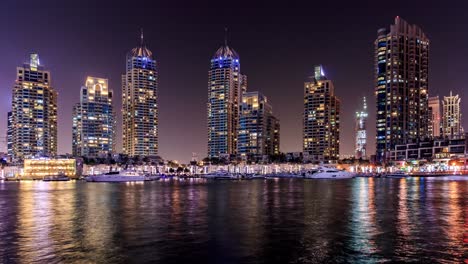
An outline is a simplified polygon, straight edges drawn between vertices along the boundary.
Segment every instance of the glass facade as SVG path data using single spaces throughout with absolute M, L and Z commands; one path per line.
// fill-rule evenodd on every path
M 42 158 L 40 159 L 28 159 L 24 160 L 24 169 L 21 177 L 27 179 L 42 179 L 49 176 L 58 176 L 63 175 L 68 177 L 73 178 L 77 177 L 76 159 L 48 159 Z

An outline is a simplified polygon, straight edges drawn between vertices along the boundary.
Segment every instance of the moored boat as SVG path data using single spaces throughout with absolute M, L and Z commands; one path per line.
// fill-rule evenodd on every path
M 403 171 L 399 170 L 392 172 L 388 172 L 384 174 L 384 177 L 387 178 L 405 178 L 410 176 L 409 174 Z
M 160 176 L 147 174 L 139 171 L 129 170 L 123 170 L 119 171 L 109 172 L 104 174 L 98 175 L 94 175 L 86 177 L 86 182 L 136 182 L 160 180 Z
M 347 179 L 354 178 L 357 174 L 341 170 L 335 168 L 321 167 L 316 171 L 308 171 L 304 173 L 304 178 L 307 179 Z

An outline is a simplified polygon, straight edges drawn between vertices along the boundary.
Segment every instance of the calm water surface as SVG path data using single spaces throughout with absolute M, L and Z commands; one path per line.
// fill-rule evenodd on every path
M 358 178 L 350 180 L 309 180 L 291 179 L 230 182 L 197 180 L 156 182 L 141 184 L 119 184 L 72 182 L 0 182 L 0 262 L 5 263 L 237 263 L 369 263 L 396 262 L 439 263 L 468 263 L 468 179 L 434 179 L 426 178 L 398 179 L 371 179 Z

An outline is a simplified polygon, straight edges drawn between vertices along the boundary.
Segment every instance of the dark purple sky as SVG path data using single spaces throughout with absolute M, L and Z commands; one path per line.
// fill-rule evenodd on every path
M 336 91 L 342 102 L 341 154 L 353 154 L 354 113 L 360 106 L 362 95 L 368 97 L 370 111 L 369 128 L 370 151 L 374 153 L 375 121 L 373 87 L 373 44 L 378 28 L 390 26 L 397 14 L 411 23 L 420 25 L 431 40 L 429 91 L 431 95 L 445 95 L 451 90 L 462 95 L 463 115 L 468 116 L 468 105 L 464 100 L 468 94 L 467 84 L 468 78 L 468 1 L 305 1 L 301 4 L 288 1 L 275 6 L 272 1 L 222 1 L 207 3 L 200 1 L 173 1 L 166 5 L 159 1 L 33 1 L 1 0 L 0 8 L 0 88 L 3 95 L 0 99 L 0 134 L 6 134 L 6 116 L 11 107 L 11 91 L 15 78 L 16 67 L 26 61 L 30 52 L 38 52 L 42 62 L 51 72 L 53 85 L 59 93 L 59 153 L 71 152 L 71 106 L 79 100 L 79 90 L 87 75 L 107 78 L 116 95 L 115 107 L 118 112 L 118 150 L 121 150 L 121 87 L 120 76 L 125 70 L 125 53 L 138 44 L 140 27 L 144 28 L 146 43 L 158 61 L 160 80 L 160 154 L 165 158 L 187 161 L 195 151 L 200 159 L 206 156 L 206 123 L 207 73 L 211 56 L 223 42 L 224 26 L 229 27 L 230 35 L 229 43 L 240 55 L 242 72 L 249 76 L 249 91 L 259 90 L 268 96 L 281 123 L 281 150 L 285 152 L 301 150 L 302 135 L 303 81 L 313 70 L 314 64 L 323 64 L 328 77 L 334 81 Z M 6 149 L 1 141 L 1 150 Z

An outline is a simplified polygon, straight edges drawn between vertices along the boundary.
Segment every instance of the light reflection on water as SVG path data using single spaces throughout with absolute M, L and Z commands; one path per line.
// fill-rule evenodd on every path
M 413 178 L 407 179 L 375 179 L 357 178 L 352 180 L 330 181 L 306 181 L 295 179 L 212 182 L 203 180 L 169 181 L 140 184 L 107 184 L 76 182 L 0 182 L 0 263 L 59 262 L 87 262 L 104 263 L 149 262 L 172 263 L 200 262 L 217 263 L 260 263 L 348 262 L 361 263 L 400 262 L 430 262 L 459 263 L 468 260 L 468 180 L 462 178 L 450 179 Z

